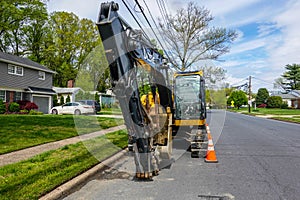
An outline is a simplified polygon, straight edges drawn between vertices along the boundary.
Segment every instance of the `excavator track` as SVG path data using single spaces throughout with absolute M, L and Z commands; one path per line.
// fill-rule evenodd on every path
M 207 130 L 205 129 L 192 129 L 189 140 L 190 142 L 191 157 L 194 158 L 205 157 L 206 155 L 208 144 Z

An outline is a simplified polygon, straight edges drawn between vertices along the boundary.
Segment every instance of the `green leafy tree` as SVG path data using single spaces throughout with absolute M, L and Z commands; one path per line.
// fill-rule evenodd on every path
M 286 72 L 281 76 L 284 78 L 289 82 L 285 83 L 283 81 L 282 85 L 284 85 L 286 90 L 299 90 L 300 88 L 300 65 L 298 64 L 291 64 L 293 65 L 288 64 L 285 66 Z
M 229 97 L 232 92 L 234 89 L 235 88 L 229 87 L 229 83 L 226 83 L 225 86 L 225 91 L 226 97 Z
M 111 88 L 110 73 L 110 71 L 108 67 L 104 69 L 106 70 L 101 74 L 99 82 L 97 87 L 97 91 L 99 91 L 104 93 L 108 90 L 107 89 Z
M 89 92 L 84 92 L 80 90 L 76 95 L 76 99 L 77 101 L 80 100 L 97 100 L 96 97 L 97 96 Z
M 76 95 L 75 97 L 76 101 L 83 100 L 84 100 L 84 92 L 80 90 L 79 91 Z
M 64 96 L 61 96 L 60 99 L 60 105 L 63 105 L 64 103 Z
M 68 95 L 67 94 L 66 103 L 70 102 L 70 96 Z
M 105 90 L 109 85 L 109 73 L 108 63 L 107 62 L 104 49 L 102 45 L 102 43 L 99 37 L 99 45 L 98 45 L 87 55 L 85 59 L 82 63 L 81 67 L 77 75 L 76 82 L 76 86 L 81 88 L 86 91 L 94 91 L 98 89 L 99 87 L 100 82 L 101 84 L 102 90 Z M 104 85 L 107 84 L 106 86 Z
M 270 108 L 281 108 L 281 107 L 283 103 L 282 98 L 279 96 L 272 96 L 268 98 L 267 103 L 267 107 Z
M 205 94 L 206 95 L 205 99 L 206 103 L 210 105 L 211 103 L 211 99 L 210 90 L 206 89 Z
M 47 18 L 47 14 L 46 5 L 44 1 L 40 0 L 13 0 L 7 1 L 1 0 L 0 7 L 0 50 L 4 52 L 14 54 L 20 56 L 29 53 L 33 50 L 28 47 L 27 39 L 31 38 L 30 28 L 39 23 L 42 25 Z M 40 38 L 35 38 L 37 43 L 31 45 L 38 45 Z
M 256 103 L 258 106 L 262 104 L 266 104 L 269 97 L 269 93 L 267 89 L 265 88 L 260 88 L 258 91 L 257 95 L 256 96 Z
M 215 108 L 222 108 L 220 109 L 226 108 L 226 94 L 224 89 L 219 89 L 217 90 L 210 90 L 210 105 Z
M 246 105 L 248 102 L 247 96 L 246 96 L 245 92 L 244 92 L 240 90 L 236 90 L 238 91 L 233 91 L 227 100 L 227 105 L 231 105 L 231 101 L 234 101 L 234 106 L 238 108 L 239 109 L 242 105 Z
M 50 15 L 49 26 L 49 30 L 47 47 L 45 50 L 45 55 L 47 55 L 43 61 L 43 63 L 51 69 L 57 72 L 54 76 L 53 81 L 53 85 L 61 87 L 66 87 L 67 81 L 71 79 L 75 80 L 79 69 L 89 53 L 100 43 L 100 37 L 98 33 L 95 25 L 93 21 L 86 19 L 79 19 L 75 14 L 66 12 L 55 12 Z
M 54 95 L 53 98 L 53 106 L 58 106 L 59 104 L 58 105 L 58 100 L 57 95 Z
M 26 36 L 24 40 L 25 46 L 26 46 L 26 50 L 25 54 L 27 54 L 27 57 L 32 60 L 39 63 L 42 63 L 43 61 L 47 56 L 46 52 L 45 54 L 45 50 L 47 47 L 47 43 L 51 42 L 47 40 L 49 40 L 49 38 L 50 30 L 48 24 L 48 16 L 43 16 L 45 17 L 40 16 L 42 17 L 32 22 L 31 26 L 26 27 Z
M 97 91 L 95 94 L 95 102 L 96 100 L 99 104 L 100 102 L 100 97 Z
M 198 61 L 206 59 L 216 59 L 220 56 L 228 52 L 230 44 L 237 36 L 237 32 L 223 28 L 210 27 L 209 24 L 213 19 L 210 13 L 210 11 L 202 7 L 197 6 L 195 2 L 190 2 L 186 8 L 182 8 L 177 11 L 175 15 L 166 17 L 167 21 L 164 23 L 160 22 L 160 26 L 165 40 L 169 47 L 167 48 L 172 49 L 172 56 L 170 61 L 177 70 L 183 71 L 189 68 Z

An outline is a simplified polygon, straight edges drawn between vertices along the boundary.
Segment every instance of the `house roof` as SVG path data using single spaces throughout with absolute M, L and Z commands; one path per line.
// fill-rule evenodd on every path
M 297 97 L 294 95 L 289 93 L 287 94 L 278 94 L 274 96 L 279 96 L 283 99 L 294 99 Z
M 50 73 L 57 73 L 53 71 L 42 65 L 27 58 L 24 58 L 17 56 L 5 53 L 0 51 L 0 61 L 7 63 L 21 66 L 29 68 L 38 70 L 43 71 Z
M 293 91 L 289 92 L 295 96 L 300 97 L 300 90 L 291 90 Z
M 54 91 L 54 90 L 46 88 L 31 87 L 28 87 L 28 90 L 32 93 L 46 94 L 53 95 L 57 93 Z
M 82 89 L 78 87 L 68 88 L 53 87 L 53 90 L 58 94 L 71 94 L 76 93 L 80 90 L 82 90 Z

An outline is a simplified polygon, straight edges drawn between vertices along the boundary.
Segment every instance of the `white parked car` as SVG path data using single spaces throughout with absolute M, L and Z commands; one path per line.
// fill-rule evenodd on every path
M 94 113 L 94 108 L 92 106 L 88 105 L 78 102 L 70 102 L 63 105 L 54 107 L 53 107 L 50 112 L 52 114 L 73 114 L 77 115 L 84 114 L 90 114 Z

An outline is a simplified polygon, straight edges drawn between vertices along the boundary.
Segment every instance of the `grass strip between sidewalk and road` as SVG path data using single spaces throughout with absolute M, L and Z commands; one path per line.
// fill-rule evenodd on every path
M 274 115 L 300 115 L 300 110 L 298 109 L 284 109 L 268 108 L 257 108 L 256 110 L 252 110 L 253 113 L 258 114 L 265 114 L 269 115 L 267 114 Z
M 266 115 L 299 115 L 300 117 L 300 110 L 298 109 L 289 109 L 265 108 L 259 108 L 255 109 L 251 108 L 251 113 L 259 115 L 259 114 Z M 242 108 L 238 109 L 236 108 L 232 108 L 227 110 L 227 111 L 238 112 L 239 112 L 247 114 L 248 112 L 248 108 Z
M 84 172 L 99 163 L 99 161 L 111 156 L 127 146 L 128 139 L 126 130 L 122 130 L 110 133 L 109 133 L 100 137 L 86 141 L 70 145 L 65 146 L 59 149 L 46 152 L 24 161 L 4 166 L 0 168 L 0 199 L 5 200 L 12 200 L 16 199 L 20 200 L 31 199 L 37 199 L 41 196 L 52 190 L 76 176 Z
M 122 119 L 107 118 L 91 116 L 83 116 L 61 115 L 0 115 L 1 126 L 0 133 L 0 154 L 3 154 L 22 149 L 42 144 L 56 141 L 65 139 L 83 134 L 89 133 L 119 125 L 124 123 Z
M 280 120 L 281 121 L 290 122 L 299 123 L 300 125 L 300 117 L 291 118 L 289 117 L 290 118 L 286 117 L 271 117 L 271 119 Z

